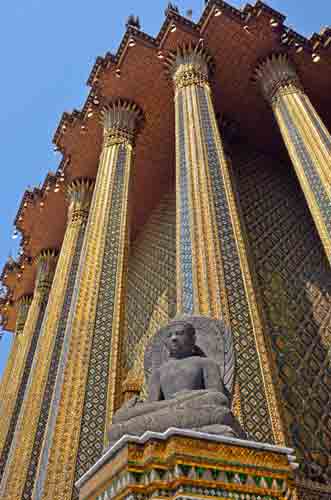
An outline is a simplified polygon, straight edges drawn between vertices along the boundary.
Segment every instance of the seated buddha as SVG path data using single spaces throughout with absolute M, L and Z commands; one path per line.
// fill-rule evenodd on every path
M 167 359 L 158 366 L 153 366 L 152 373 L 149 379 L 148 400 L 139 403 L 138 398 L 134 398 L 120 408 L 115 414 L 109 432 L 109 440 L 111 446 L 125 434 L 139 436 L 148 431 L 163 432 L 172 427 L 188 429 L 217 434 L 230 437 L 245 437 L 239 424 L 234 417 L 230 409 L 231 397 L 229 389 L 224 384 L 224 371 L 220 363 L 206 356 L 203 350 L 196 345 L 196 331 L 194 325 L 194 317 L 191 318 L 181 318 L 173 320 L 169 325 L 160 331 L 158 338 L 166 349 L 168 354 Z M 224 348 L 219 357 L 224 360 Z M 234 363 L 234 356 L 230 361 Z

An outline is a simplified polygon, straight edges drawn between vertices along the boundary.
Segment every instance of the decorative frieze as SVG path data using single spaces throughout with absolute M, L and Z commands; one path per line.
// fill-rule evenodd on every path
M 171 428 L 165 433 L 146 432 L 141 438 L 126 436 L 111 449 L 106 451 L 100 460 L 77 483 L 80 493 L 79 500 L 85 500 L 150 499 L 199 499 L 217 498 L 239 500 L 295 500 L 294 479 L 293 471 L 297 468 L 292 449 L 222 437 Z

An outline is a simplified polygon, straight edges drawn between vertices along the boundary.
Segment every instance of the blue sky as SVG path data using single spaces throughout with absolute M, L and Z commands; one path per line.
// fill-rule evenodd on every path
M 10 252 L 16 257 L 17 241 L 11 239 L 13 223 L 22 196 L 26 187 L 37 185 L 44 180 L 47 171 L 56 169 L 60 159 L 53 153 L 51 141 L 62 113 L 81 106 L 87 94 L 85 83 L 96 57 L 108 51 L 116 51 L 125 29 L 125 22 L 129 14 L 139 15 L 143 30 L 152 35 L 157 34 L 164 18 L 164 10 L 168 2 L 159 0 L 96 0 L 92 1 L 76 0 L 19 0 L 15 2 L 3 0 L 0 6 L 1 27 L 0 31 L 1 67 L 0 91 L 2 98 L 0 117 L 1 180 L 0 187 L 0 268 L 2 268 Z M 309 35 L 331 22 L 331 2 L 327 0 L 268 0 L 269 5 L 287 15 L 287 24 L 300 33 Z M 183 14 L 189 9 L 193 9 L 193 18 L 198 19 L 204 5 L 204 0 L 183 0 L 175 2 Z M 6 332 L 0 344 L 0 375 L 3 369 L 10 347 L 12 336 Z M 240 8 L 245 2 L 234 0 L 228 0 L 233 5 Z

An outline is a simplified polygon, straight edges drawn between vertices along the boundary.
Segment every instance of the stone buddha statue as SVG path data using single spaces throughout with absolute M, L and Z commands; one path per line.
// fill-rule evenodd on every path
M 125 434 L 140 435 L 147 431 L 163 432 L 172 427 L 190 429 L 232 437 L 245 437 L 240 425 L 234 417 L 230 409 L 235 373 L 235 361 L 231 329 L 225 328 L 221 321 L 201 316 L 182 316 L 176 318 L 158 332 L 147 347 L 145 353 L 145 374 L 148 380 L 148 397 L 146 401 L 139 401 L 137 397 L 130 400 L 115 413 L 109 432 L 109 440 L 111 446 Z

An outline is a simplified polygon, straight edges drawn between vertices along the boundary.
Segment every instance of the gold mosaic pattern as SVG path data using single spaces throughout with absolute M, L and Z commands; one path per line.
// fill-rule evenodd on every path
M 127 343 L 124 357 L 127 371 L 135 365 L 137 371 L 142 377 L 143 359 L 143 348 L 148 339 L 156 332 L 160 325 L 166 322 L 175 312 L 176 293 L 175 284 L 175 203 L 175 194 L 171 193 L 165 196 L 150 217 L 142 232 L 133 245 L 129 261 L 126 314 Z
M 79 441 L 79 433 L 85 394 L 86 378 L 88 371 L 88 361 L 90 352 L 97 302 L 98 284 L 101 271 L 101 265 L 96 263 L 95 259 L 99 251 L 102 256 L 105 243 L 105 233 L 104 228 L 110 211 L 111 193 L 109 188 L 112 178 L 112 170 L 109 166 L 117 158 L 117 152 L 110 148 L 101 154 L 100 165 L 92 202 L 76 280 L 76 285 L 68 318 L 64 341 L 64 347 L 60 362 L 61 368 L 58 373 L 57 385 L 59 392 L 57 404 L 53 409 L 54 420 L 49 431 L 51 433 L 47 460 L 49 464 L 57 463 L 58 467 L 49 467 L 41 469 L 37 484 L 38 492 L 38 498 L 66 499 L 71 499 L 76 465 L 76 454 Z
M 45 437 L 47 443 L 48 419 L 50 414 L 52 414 L 52 399 L 63 343 L 66 324 L 74 291 L 75 282 L 84 235 L 86 224 L 86 218 L 80 216 L 77 218 L 73 212 L 72 217 L 72 223 L 78 225 L 79 223 L 79 231 L 74 250 L 68 281 L 61 313 L 58 324 L 54 324 L 55 329 L 54 334 L 54 346 L 51 355 L 51 363 L 50 363 L 40 412 L 37 426 L 35 432 L 35 437 L 28 469 L 24 486 L 22 497 L 26 500 L 31 500 L 39 462 L 41 467 L 43 467 L 43 455 L 41 452 L 43 444 Z

